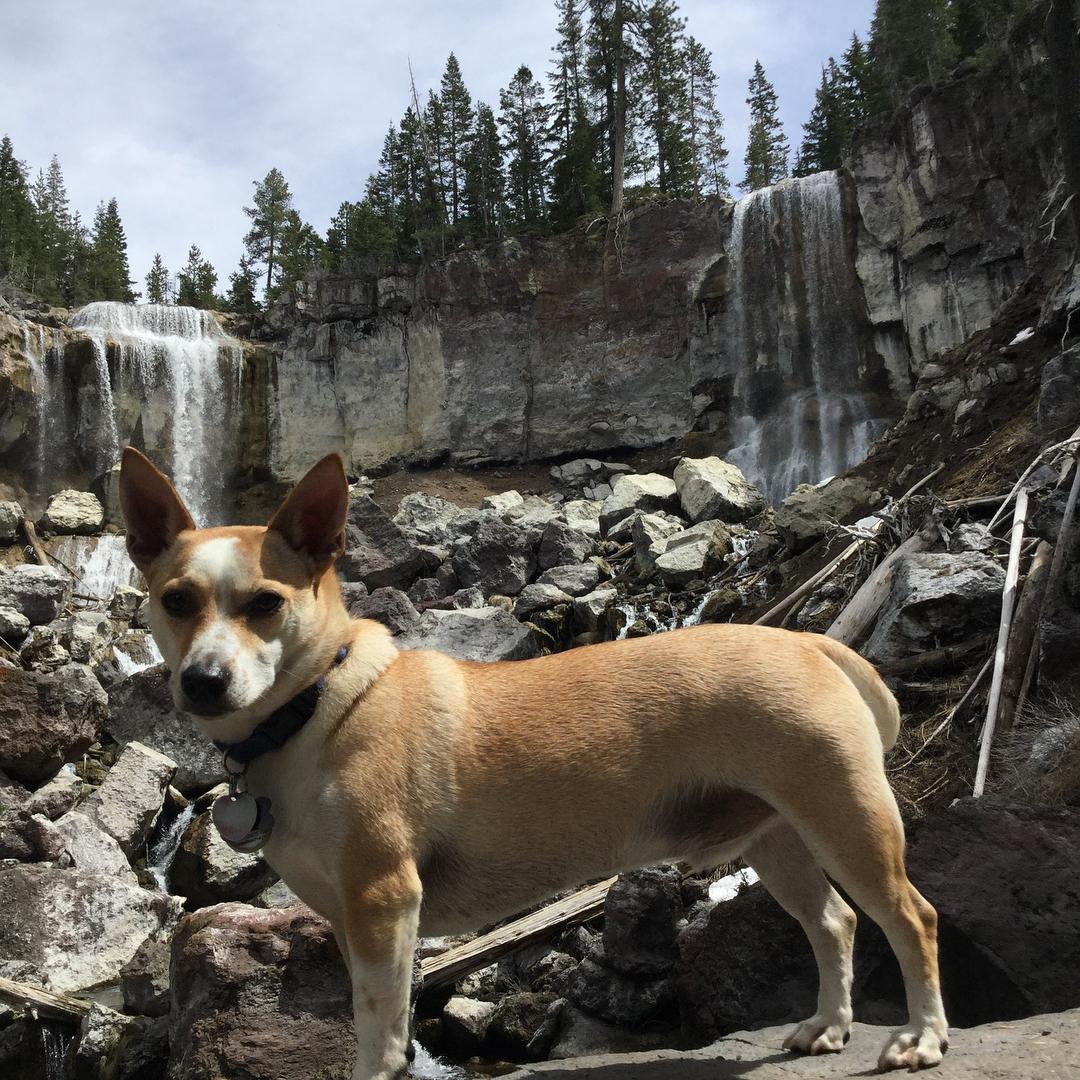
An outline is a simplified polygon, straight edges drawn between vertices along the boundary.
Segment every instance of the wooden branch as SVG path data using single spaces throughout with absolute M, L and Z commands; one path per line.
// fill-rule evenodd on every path
M 896 676 L 943 667 L 969 656 L 985 647 L 989 641 L 987 635 L 981 635 L 964 642 L 931 650 L 909 657 L 876 665 L 879 674 L 883 676 Z
M 427 988 L 453 982 L 536 940 L 546 936 L 557 930 L 584 922 L 602 913 L 607 893 L 618 878 L 613 877 L 578 891 L 552 904 L 436 956 L 424 958 L 420 966 L 422 985 Z
M 1054 545 L 1040 540 L 1034 555 L 1016 607 L 1005 660 L 998 728 L 1001 734 L 1007 734 L 1011 729 L 1028 682 L 1033 646 L 1037 641 L 1040 618 L 1054 554 Z
M 1080 435 L 1080 426 L 1068 439 L 1044 448 L 1035 458 L 1014 485 L 1012 489 L 990 521 L 987 527 L 991 529 L 1001 520 L 1013 498 L 1017 496 L 1025 480 L 1047 456 L 1059 450 L 1065 449 L 1075 451 Z M 1066 473 L 1062 472 L 1062 479 Z
M 830 577 L 840 566 L 854 555 L 861 547 L 864 539 L 860 538 L 849 545 L 814 575 L 754 621 L 753 625 L 772 625 L 786 615 L 791 607 L 810 594 L 822 583 Z M 874 527 L 875 533 L 880 529 L 883 523 L 879 522 Z
M 946 500 L 944 505 L 949 509 L 960 509 L 964 508 L 973 509 L 990 506 L 997 506 L 1010 497 L 1007 493 L 1003 494 L 975 496 Z
M 32 522 L 28 519 L 24 518 L 21 523 L 23 531 L 34 553 L 35 557 L 39 564 L 46 567 L 51 565 L 49 558 L 42 545 Z
M 1021 548 L 1023 539 L 1028 503 L 1027 491 L 1021 490 L 1017 493 L 1014 512 L 1008 564 L 1003 592 L 997 644 L 995 651 L 993 673 L 973 793 L 973 797 L 980 797 L 984 791 L 1001 697 L 1005 660 L 1016 596 Z
M 883 560 L 854 594 L 827 630 L 825 635 L 854 647 L 874 621 L 880 608 L 891 590 L 896 567 L 900 560 L 907 555 L 928 550 L 936 539 L 935 530 L 924 528 L 910 537 Z
M 51 992 L 38 987 L 20 983 L 0 977 L 0 1000 L 35 1013 L 43 1017 L 68 1023 L 78 1025 L 90 1010 L 92 1003 L 68 994 Z

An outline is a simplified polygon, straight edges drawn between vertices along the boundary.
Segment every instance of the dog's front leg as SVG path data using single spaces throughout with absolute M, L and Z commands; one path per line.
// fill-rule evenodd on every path
M 409 1026 L 411 980 L 421 898 L 421 884 L 414 864 L 404 863 L 384 873 L 354 883 L 346 902 L 344 931 L 352 987 L 357 1053 L 352 1080 L 392 1080 L 406 1069 L 410 1035 Z

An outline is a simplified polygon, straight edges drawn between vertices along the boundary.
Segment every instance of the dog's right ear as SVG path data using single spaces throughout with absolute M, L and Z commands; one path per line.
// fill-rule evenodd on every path
M 145 574 L 150 565 L 173 541 L 181 531 L 196 529 L 196 524 L 170 481 L 143 455 L 131 447 L 126 447 L 122 453 L 120 476 L 120 502 L 127 529 L 127 548 L 132 561 Z
M 341 454 L 334 453 L 323 458 L 302 477 L 269 522 L 268 529 L 280 533 L 295 551 L 307 557 L 314 569 L 323 573 L 344 550 L 346 518 L 348 509 L 348 483 Z

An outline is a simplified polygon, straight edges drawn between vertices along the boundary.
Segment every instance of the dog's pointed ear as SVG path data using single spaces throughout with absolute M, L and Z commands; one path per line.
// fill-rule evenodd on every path
M 277 531 L 294 550 L 310 559 L 317 570 L 326 570 L 344 549 L 346 519 L 348 508 L 348 484 L 341 455 L 334 453 L 322 459 L 305 474 L 275 513 L 268 526 L 269 530 Z
M 120 476 L 120 501 L 127 532 L 127 548 L 132 561 L 145 574 L 151 563 L 170 546 L 179 533 L 186 530 L 194 530 L 197 526 L 171 482 L 143 455 L 131 447 L 126 447 L 122 454 Z

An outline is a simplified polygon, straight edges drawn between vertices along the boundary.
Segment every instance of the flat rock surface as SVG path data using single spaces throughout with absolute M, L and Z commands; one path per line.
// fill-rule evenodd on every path
M 786 1080 L 791 1077 L 863 1077 L 876 1074 L 877 1057 L 891 1029 L 855 1023 L 848 1046 L 842 1054 L 813 1057 L 796 1056 L 782 1049 L 782 1042 L 791 1025 L 733 1034 L 707 1047 L 691 1051 L 664 1050 L 627 1054 L 609 1054 L 529 1065 L 511 1074 L 509 1080 L 572 1078 L 576 1080 L 711 1080 L 730 1077 L 746 1077 L 755 1080 Z M 926 1075 L 943 1080 L 1063 1080 L 1077 1077 L 1077 1055 L 1080 1050 L 1080 1009 L 950 1031 L 951 1046 L 942 1065 Z

